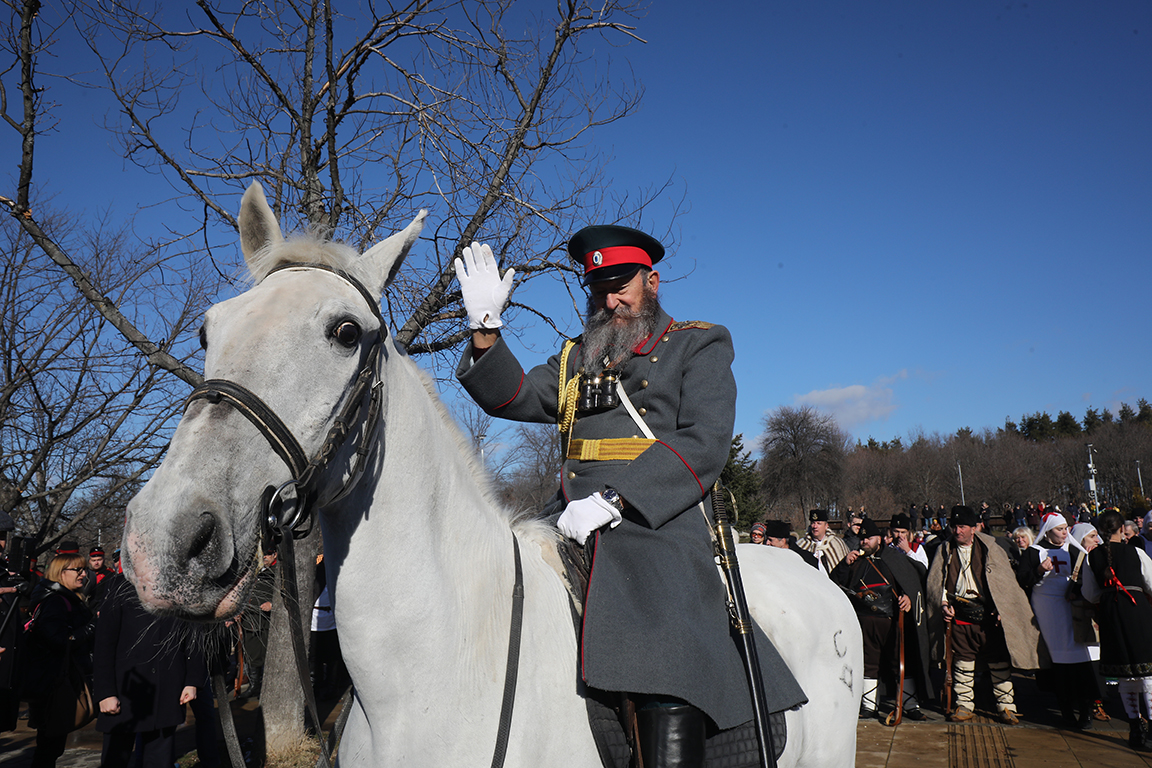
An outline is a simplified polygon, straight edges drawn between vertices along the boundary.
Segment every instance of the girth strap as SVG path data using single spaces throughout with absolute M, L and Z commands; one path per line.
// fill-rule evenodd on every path
M 574 439 L 570 441 L 566 455 L 566 459 L 585 461 L 621 460 L 633 460 L 658 441 L 654 439 L 642 438 L 619 438 L 617 439 Z

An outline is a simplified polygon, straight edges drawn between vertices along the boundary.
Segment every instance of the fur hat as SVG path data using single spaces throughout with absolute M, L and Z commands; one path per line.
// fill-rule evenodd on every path
M 957 505 L 952 508 L 949 522 L 952 527 L 961 526 L 976 526 L 980 521 L 979 517 L 973 509 L 967 506 L 961 505 Z
M 791 534 L 791 530 L 790 526 L 786 521 L 780 520 L 769 520 L 765 521 L 766 537 L 773 538 L 788 539 Z
M 826 510 L 821 510 L 811 510 L 809 514 L 809 522 L 828 522 L 829 518 L 829 512 Z

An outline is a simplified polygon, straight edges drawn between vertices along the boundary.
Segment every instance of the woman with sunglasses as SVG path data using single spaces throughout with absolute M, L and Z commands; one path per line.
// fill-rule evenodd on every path
M 24 690 L 29 693 L 30 725 L 37 729 L 36 749 L 32 757 L 31 768 L 52 768 L 64 751 L 71 725 L 45 721 L 51 703 L 50 696 L 57 689 L 60 676 L 64 674 L 66 654 L 70 652 L 86 674 L 91 674 L 91 659 L 96 618 L 86 605 L 82 593 L 85 579 L 86 559 L 78 553 L 57 555 L 48 566 L 46 573 L 47 585 L 34 609 L 28 647 L 29 665 Z

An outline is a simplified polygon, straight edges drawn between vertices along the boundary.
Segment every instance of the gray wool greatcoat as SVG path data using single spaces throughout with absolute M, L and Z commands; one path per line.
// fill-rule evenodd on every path
M 1013 667 L 1019 670 L 1033 670 L 1039 668 L 1038 649 L 1040 641 L 1039 632 L 1029 600 L 1016 580 L 1015 572 L 1004 549 L 996 545 L 994 537 L 977 531 L 973 544 L 983 550 L 988 590 L 996 611 L 999 615 Z M 927 593 L 928 623 L 933 649 L 932 657 L 936 661 L 943 662 L 945 624 L 943 620 L 942 601 L 945 572 L 944 567 L 956 545 L 954 538 L 950 538 L 937 548 L 927 578 Z
M 683 699 L 703 710 L 721 728 L 730 728 L 752 719 L 746 673 L 729 629 L 725 589 L 715 565 L 708 524 L 696 505 L 703 499 L 710 520 L 712 511 L 706 495 L 727 461 L 734 423 L 736 388 L 731 366 L 734 355 L 730 334 L 724 327 L 702 323 L 675 323 L 661 311 L 656 332 L 623 365 L 619 382 L 658 441 L 633 460 L 563 461 L 560 490 L 543 512 L 558 515 L 568 502 L 613 487 L 629 505 L 619 526 L 595 534 L 593 563 L 585 604 L 580 651 L 581 675 L 588 686 L 604 690 L 670 696 Z M 492 416 L 527 422 L 557 422 L 560 354 L 526 373 L 502 338 L 473 363 L 470 344 L 456 370 L 459 381 L 482 409 Z M 770 711 L 786 710 L 807 701 L 802 690 L 764 634 L 756 636 Z M 610 411 L 576 417 L 572 439 L 630 438 L 644 436 L 622 405 Z M 577 376 L 580 366 L 579 344 L 569 357 L 568 374 Z

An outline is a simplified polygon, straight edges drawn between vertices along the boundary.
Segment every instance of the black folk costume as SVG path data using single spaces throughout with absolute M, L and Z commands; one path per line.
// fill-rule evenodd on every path
M 916 696 L 932 698 L 929 662 L 929 644 L 922 582 L 924 573 L 901 552 L 883 545 L 876 554 L 857 557 L 852 564 L 842 560 L 833 570 L 829 577 L 847 592 L 857 615 L 864 641 L 864 687 L 861 705 L 861 717 L 876 716 L 878 681 L 884 674 L 889 691 L 897 691 L 899 644 L 898 597 L 907 595 L 912 608 L 904 617 L 904 640 L 905 676 L 903 688 L 896 700 L 913 719 L 923 719 Z M 876 525 L 867 520 L 861 537 L 868 538 L 868 527 Z
M 1152 561 L 1141 548 L 1122 543 L 1105 542 L 1093 550 L 1088 557 L 1089 569 L 1085 570 L 1082 591 L 1085 598 L 1099 604 L 1096 616 L 1100 631 L 1100 669 L 1105 677 L 1117 679 L 1119 692 L 1132 727 L 1129 744 L 1139 749 L 1148 731 L 1147 722 L 1152 715 L 1152 604 L 1148 601 L 1152 591 Z
M 614 488 L 626 503 L 620 524 L 596 532 L 585 543 L 593 548 L 592 566 L 585 598 L 579 650 L 580 674 L 591 688 L 685 702 L 703 711 L 719 729 L 728 729 L 753 719 L 747 676 L 729 628 L 725 586 L 714 562 L 709 491 L 727 461 L 735 414 L 736 385 L 731 369 L 734 354 L 730 333 L 722 326 L 697 322 L 677 323 L 661 310 L 654 332 L 613 368 L 619 371 L 618 383 L 655 439 L 647 439 L 626 407 L 576 413 L 569 434 L 558 493 L 542 512 L 555 517 L 572 501 Z M 469 344 L 457 369 L 458 380 L 487 414 L 522 422 L 561 423 L 560 392 L 580 377 L 580 343 L 526 372 L 501 337 L 478 357 Z M 765 635 L 756 634 L 770 712 L 784 711 L 807 701 L 802 690 Z M 599 242 L 596 248 L 613 258 L 617 251 Z M 626 228 L 616 227 L 603 229 L 611 236 Z
M 928 616 L 934 659 L 943 663 L 946 627 L 943 618 L 943 605 L 949 605 L 957 613 L 952 625 L 952 670 L 956 704 L 953 720 L 966 720 L 974 716 L 974 685 L 977 663 L 986 664 L 1001 718 L 1010 723 L 1017 722 L 1011 676 L 1012 667 L 1025 670 L 1037 669 L 1037 648 L 1039 637 L 1030 606 L 1003 549 L 997 546 L 992 536 L 975 531 L 972 545 L 960 546 L 954 536 L 942 542 L 936 550 L 926 583 Z M 974 525 L 979 520 L 968 507 L 957 507 L 966 510 L 969 517 L 953 518 L 953 525 Z

